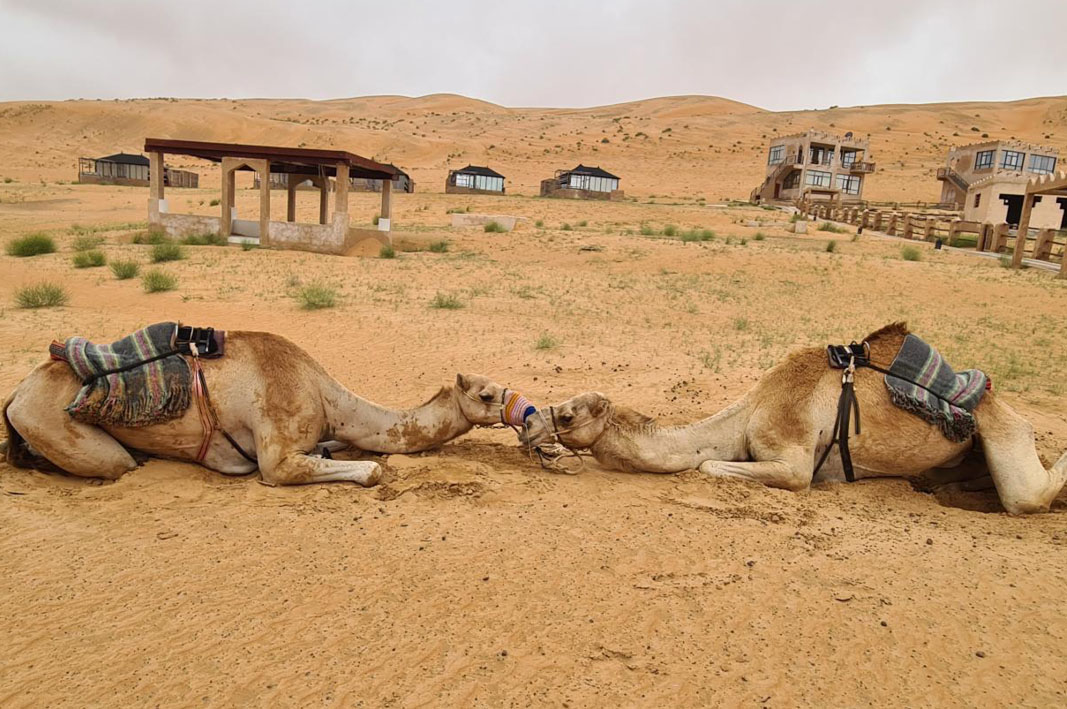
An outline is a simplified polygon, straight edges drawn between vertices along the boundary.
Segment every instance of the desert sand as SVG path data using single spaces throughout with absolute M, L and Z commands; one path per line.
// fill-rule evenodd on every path
M 547 404 L 593 388 L 668 423 L 700 418 L 735 400 L 770 366 L 794 348 L 848 341 L 895 320 L 906 320 L 959 367 L 985 368 L 1000 395 L 1035 424 L 1040 455 L 1049 463 L 1067 447 L 1067 326 L 1062 313 L 1067 284 L 1039 271 L 1014 272 L 972 254 L 924 249 L 921 262 L 903 261 L 900 241 L 867 234 L 786 234 L 779 213 L 718 202 L 745 195 L 763 174 L 765 134 L 828 126 L 871 133 L 879 168 L 869 187 L 871 199 L 936 199 L 940 145 L 972 140 L 971 124 L 990 134 L 1066 146 L 1067 100 L 862 108 L 778 114 L 718 99 L 674 98 L 587 110 L 508 109 L 457 97 L 380 98 L 317 103 L 293 101 L 157 101 L 0 104 L 0 241 L 41 229 L 55 236 L 59 252 L 27 259 L 0 256 L 0 392 L 6 393 L 46 354 L 49 341 L 77 334 L 105 341 L 157 320 L 277 332 L 295 341 L 355 392 L 391 406 L 417 405 L 461 372 L 479 372 Z M 428 454 L 384 457 L 384 483 L 368 490 L 345 484 L 274 489 L 186 464 L 156 459 L 112 484 L 0 466 L 0 706 L 677 706 L 1056 705 L 1065 702 L 1066 497 L 1048 514 L 1016 519 L 1002 512 L 995 494 L 888 481 L 820 485 L 796 494 L 697 474 L 630 475 L 589 466 L 576 477 L 543 472 L 504 429 L 482 429 Z M 190 245 L 186 259 L 162 266 L 180 279 L 177 290 L 149 295 L 103 268 L 72 269 L 72 224 L 95 230 L 108 257 L 147 260 L 148 247 L 130 243 L 144 219 L 148 188 L 71 185 L 77 156 L 138 150 L 145 135 L 339 147 L 393 161 L 414 175 L 419 191 L 393 200 L 401 253 L 394 260 Z M 637 202 L 585 203 L 532 198 L 539 178 L 580 161 L 610 168 Z M 447 167 L 488 163 L 508 176 L 508 198 L 440 195 Z M 44 280 L 65 284 L 71 303 L 61 308 L 22 311 L 12 304 L 15 289 Z M 510 235 L 449 227 L 448 209 L 527 217 Z M 205 177 L 202 189 L 168 191 L 174 211 L 212 213 L 218 176 L 189 161 Z M 293 294 L 309 282 L 334 286 L 341 300 L 332 310 L 302 311 Z M 691 243 L 661 233 L 668 226 L 715 231 L 715 240 Z M 377 195 L 350 196 L 356 221 L 374 217 Z M 430 307 L 437 293 L 456 296 L 463 308 Z M 301 212 L 314 210 L 315 194 L 299 195 Z M 450 243 L 445 254 L 425 250 L 432 240 Z M 255 193 L 242 189 L 238 204 L 255 205 Z

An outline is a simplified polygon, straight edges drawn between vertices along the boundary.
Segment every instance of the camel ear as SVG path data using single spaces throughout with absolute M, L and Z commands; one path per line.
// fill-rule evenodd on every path
M 468 391 L 470 387 L 469 383 L 466 377 L 462 373 L 457 373 L 456 378 L 456 384 L 459 389 L 463 391 Z
M 593 392 L 593 400 L 590 405 L 590 411 L 593 417 L 600 417 L 605 413 L 610 405 L 610 401 L 602 394 L 598 392 Z

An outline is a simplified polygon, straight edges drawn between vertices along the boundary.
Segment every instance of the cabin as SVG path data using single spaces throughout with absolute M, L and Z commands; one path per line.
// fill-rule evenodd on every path
M 624 194 L 619 188 L 620 178 L 599 167 L 589 167 L 580 164 L 571 170 L 558 170 L 554 177 L 541 181 L 540 195 L 544 197 L 617 201 L 624 199 Z
M 134 186 L 149 186 L 149 158 L 139 154 L 129 154 L 121 153 L 99 158 L 79 157 L 79 167 L 78 182 L 90 184 L 108 184 Z M 164 183 L 169 187 L 198 188 L 198 173 L 164 167 Z
M 812 129 L 805 132 L 778 137 L 771 141 L 769 146 L 765 178 L 762 184 L 751 191 L 750 200 L 755 203 L 774 202 L 792 202 L 797 200 L 814 198 L 847 204 L 861 202 L 863 190 L 868 176 L 874 173 L 876 164 L 869 159 L 869 142 L 848 132 L 843 136 Z
M 506 194 L 504 185 L 505 177 L 499 173 L 487 167 L 468 165 L 467 167 L 457 170 L 451 170 L 446 178 L 445 192 L 449 194 L 478 194 L 501 195 Z
M 960 146 L 949 151 L 945 165 L 938 169 L 936 176 L 941 183 L 941 201 L 962 209 L 964 220 L 982 223 L 1018 225 L 1021 219 L 1027 184 L 1032 178 L 1055 174 L 1058 161 L 1058 151 L 1052 147 L 1011 140 L 996 140 Z M 1040 229 L 1067 229 L 1067 215 L 1057 200 L 1044 200 L 1039 196 L 1030 216 L 1030 227 Z

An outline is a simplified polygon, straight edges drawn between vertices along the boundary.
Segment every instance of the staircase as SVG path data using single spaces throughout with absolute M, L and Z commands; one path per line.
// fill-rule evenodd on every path
M 957 172 L 949 167 L 942 167 L 937 169 L 937 180 L 947 180 L 957 188 L 961 193 L 965 195 L 969 188 L 970 183 Z
M 750 196 L 753 202 L 763 199 L 773 199 L 773 185 L 781 180 L 793 170 L 796 164 L 797 159 L 797 155 L 787 155 L 783 161 L 776 168 L 764 181 L 760 186 L 753 190 Z

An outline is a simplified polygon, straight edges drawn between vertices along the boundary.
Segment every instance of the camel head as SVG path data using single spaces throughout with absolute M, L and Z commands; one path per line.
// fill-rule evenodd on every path
M 587 392 L 578 395 L 557 405 L 542 409 L 528 418 L 524 429 L 520 434 L 520 442 L 528 447 L 537 448 L 551 444 L 556 441 L 571 449 L 582 449 L 591 447 L 603 433 L 613 410 L 613 406 L 607 397 L 597 392 Z
M 463 416 L 471 423 L 477 426 L 489 426 L 501 423 L 501 411 L 503 403 L 502 399 L 505 394 L 505 387 L 484 376 L 475 374 L 456 374 L 456 400 Z

